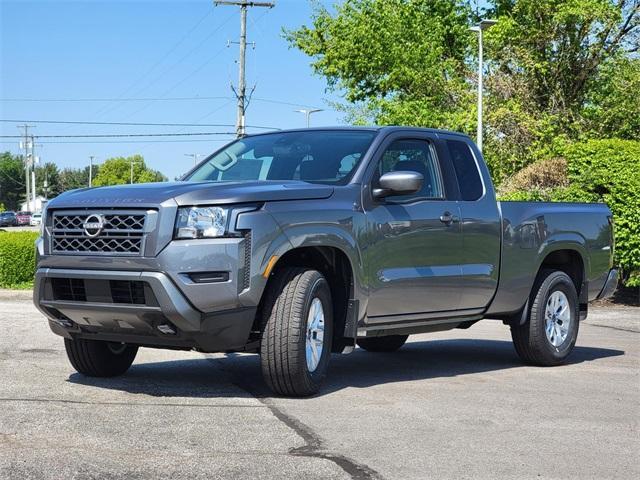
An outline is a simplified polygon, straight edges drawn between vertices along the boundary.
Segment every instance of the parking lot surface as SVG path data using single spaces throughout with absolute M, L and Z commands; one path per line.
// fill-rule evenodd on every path
M 578 343 L 568 365 L 551 368 L 523 367 L 512 348 L 508 328 L 497 321 L 482 321 L 469 329 L 414 336 L 402 350 L 391 354 L 369 353 L 359 350 L 348 356 L 334 356 L 328 381 L 320 395 L 307 399 L 272 398 L 262 383 L 257 355 L 205 355 L 200 353 L 142 349 L 129 373 L 117 379 L 92 379 L 76 374 L 66 360 L 62 339 L 52 333 L 25 293 L 0 293 L 0 478 L 106 478 L 110 479 L 183 478 L 362 478 L 408 479 L 515 478 L 640 478 L 640 309 L 616 307 L 591 309 L 589 320 L 581 324 Z

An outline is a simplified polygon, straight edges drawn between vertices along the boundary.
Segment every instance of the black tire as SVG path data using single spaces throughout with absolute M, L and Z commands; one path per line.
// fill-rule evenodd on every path
M 404 345 L 409 335 L 391 335 L 389 336 L 363 338 L 357 339 L 357 345 L 367 351 L 372 352 L 389 352 L 396 351 Z
M 539 275 L 532 291 L 528 320 L 522 325 L 512 324 L 511 329 L 512 338 L 516 352 L 525 363 L 542 366 L 552 366 L 562 364 L 571 353 L 575 345 L 579 327 L 579 310 L 578 295 L 573 282 L 567 274 L 561 271 L 544 270 Z M 545 309 L 552 294 L 557 291 L 564 293 L 569 305 L 570 323 L 566 338 L 560 345 L 554 346 L 545 332 Z
M 300 268 L 284 268 L 275 274 L 267 294 L 264 311 L 265 322 L 261 342 L 261 363 L 263 376 L 268 386 L 277 394 L 291 396 L 308 396 L 318 392 L 326 374 L 331 353 L 333 325 L 331 293 L 328 283 L 322 274 L 315 270 Z M 312 303 L 315 298 L 320 300 L 324 314 L 324 330 L 322 351 L 316 368 L 312 371 L 308 369 L 306 356 L 307 320 Z
M 94 377 L 111 377 L 120 375 L 126 372 L 134 361 L 138 350 L 137 346 L 102 341 L 81 339 L 70 340 L 65 338 L 65 347 L 68 358 L 75 370 L 84 375 Z

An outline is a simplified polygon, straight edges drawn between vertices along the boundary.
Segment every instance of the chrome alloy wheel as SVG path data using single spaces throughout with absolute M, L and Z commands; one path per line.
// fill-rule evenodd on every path
M 307 367 L 309 372 L 314 372 L 319 364 L 322 355 L 324 340 L 325 317 L 322 303 L 320 299 L 316 297 L 313 300 L 309 309 L 306 334 L 306 359 Z
M 555 347 L 562 345 L 568 336 L 571 322 L 571 307 L 566 295 L 561 291 L 554 291 L 548 298 L 545 310 L 545 331 L 548 341 Z

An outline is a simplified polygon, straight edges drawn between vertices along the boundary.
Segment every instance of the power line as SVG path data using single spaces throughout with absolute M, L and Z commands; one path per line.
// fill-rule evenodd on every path
M 13 177 L 4 171 L 0 169 L 0 174 L 1 174 L 11 181 L 21 186 L 25 186 L 25 183 L 18 180 Z
M 169 68 L 165 69 L 157 76 L 149 82 L 146 82 L 142 88 L 137 88 L 134 93 L 137 94 L 146 90 L 156 83 L 188 57 L 211 37 L 216 32 L 219 30 L 230 20 L 231 16 L 223 21 L 218 27 L 193 48 L 187 52 L 187 54 L 181 57 L 178 61 L 173 63 Z M 201 19 L 177 44 L 148 70 L 125 90 L 121 96 L 123 96 L 130 91 L 144 79 L 148 79 L 148 75 L 171 53 L 175 50 L 175 48 L 195 30 L 209 14 L 212 10 L 208 10 L 206 14 Z M 101 108 L 96 114 L 103 115 L 117 109 L 118 105 L 111 105 Z
M 150 101 L 173 101 L 196 100 L 229 99 L 235 98 L 228 96 L 194 96 L 190 97 L 145 97 L 135 98 L 131 97 L 121 98 L 0 98 L 0 102 L 127 102 Z
M 216 59 L 218 55 L 224 51 L 226 47 L 224 47 L 219 50 L 212 56 L 202 64 L 190 73 L 174 84 L 162 93 L 160 97 L 161 98 L 167 95 L 173 91 L 179 86 L 188 80 L 194 75 L 199 72 Z M 140 108 L 134 111 L 125 118 L 129 118 L 141 112 L 149 107 L 153 102 L 148 102 Z
M 56 141 L 58 140 L 50 141 L 42 141 L 41 144 L 126 144 L 141 143 L 145 144 L 164 143 L 183 143 L 206 142 L 212 143 L 213 142 L 227 142 L 236 139 L 235 134 L 232 134 L 235 136 L 224 139 L 215 138 L 205 139 L 200 138 L 194 139 L 179 139 L 163 140 L 159 139 L 155 140 L 97 140 L 94 141 L 90 140 L 82 140 Z M 12 144 L 15 143 L 11 141 L 0 140 L 0 143 L 7 144 Z
M 206 37 L 177 61 L 144 86 L 134 92 L 137 94 L 147 90 L 160 80 L 164 78 L 194 52 L 198 50 L 203 44 L 217 32 L 231 19 L 233 15 L 230 15 L 216 28 Z M 192 75 L 198 72 L 213 60 L 213 58 L 211 58 L 193 72 L 175 84 L 163 93 L 161 94 L 161 98 L 167 95 L 176 88 L 187 80 Z M 127 116 L 129 118 L 139 113 L 149 107 L 150 103 L 147 103 L 137 110 Z M 113 111 L 113 107 L 110 111 L 108 107 L 105 112 Z
M 255 97 L 251 100 L 261 102 L 291 106 L 310 108 L 317 108 L 317 106 L 312 106 L 304 104 L 290 102 L 271 99 L 261 98 L 257 98 Z
M 37 139 L 46 138 L 117 138 L 140 137 L 163 137 L 186 136 L 200 136 L 223 135 L 232 135 L 234 132 L 189 132 L 185 133 L 159 133 L 125 134 L 93 134 L 59 135 L 39 135 L 36 137 L 32 135 L 31 138 L 39 138 Z M 0 138 L 22 138 L 22 135 L 0 135 Z
M 227 100 L 234 99 L 237 97 L 227 96 L 193 96 L 189 97 L 155 97 L 125 98 L 1 98 L 0 102 L 22 102 L 26 103 L 33 102 L 33 103 L 40 102 L 44 103 L 49 102 L 106 102 L 151 102 L 174 101 L 196 101 Z M 317 106 L 307 104 L 285 101 L 274 99 L 252 97 L 252 101 L 254 101 L 298 107 L 313 108 L 317 108 Z
M 222 105 L 217 107 L 206 114 L 205 115 L 198 118 L 193 122 L 196 123 L 200 122 L 214 113 L 219 110 L 227 106 L 232 100 L 233 99 L 230 99 Z M 141 146 L 140 149 L 144 149 L 147 146 L 153 144 L 153 142 L 151 142 Z M 187 127 L 183 127 L 180 131 L 180 132 L 184 131 Z
M 83 121 L 42 120 L 27 120 L 5 119 L 0 119 L 0 122 L 7 123 L 18 123 L 27 122 L 43 124 L 57 124 L 90 125 L 106 125 L 129 126 L 162 126 L 185 127 L 233 127 L 236 125 L 230 124 L 209 124 L 187 123 L 154 123 L 132 122 L 105 122 Z M 267 126 L 250 125 L 246 127 L 249 128 L 275 130 L 280 130 L 280 128 Z

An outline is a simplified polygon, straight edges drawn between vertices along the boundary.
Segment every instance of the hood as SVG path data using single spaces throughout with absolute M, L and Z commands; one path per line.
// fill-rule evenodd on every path
M 334 187 L 297 181 L 243 181 L 241 182 L 173 182 L 151 183 L 80 189 L 67 192 L 50 201 L 47 208 L 131 207 L 156 207 L 167 200 L 174 200 L 179 206 L 186 205 L 224 204 L 290 200 L 323 199 L 332 195 Z

